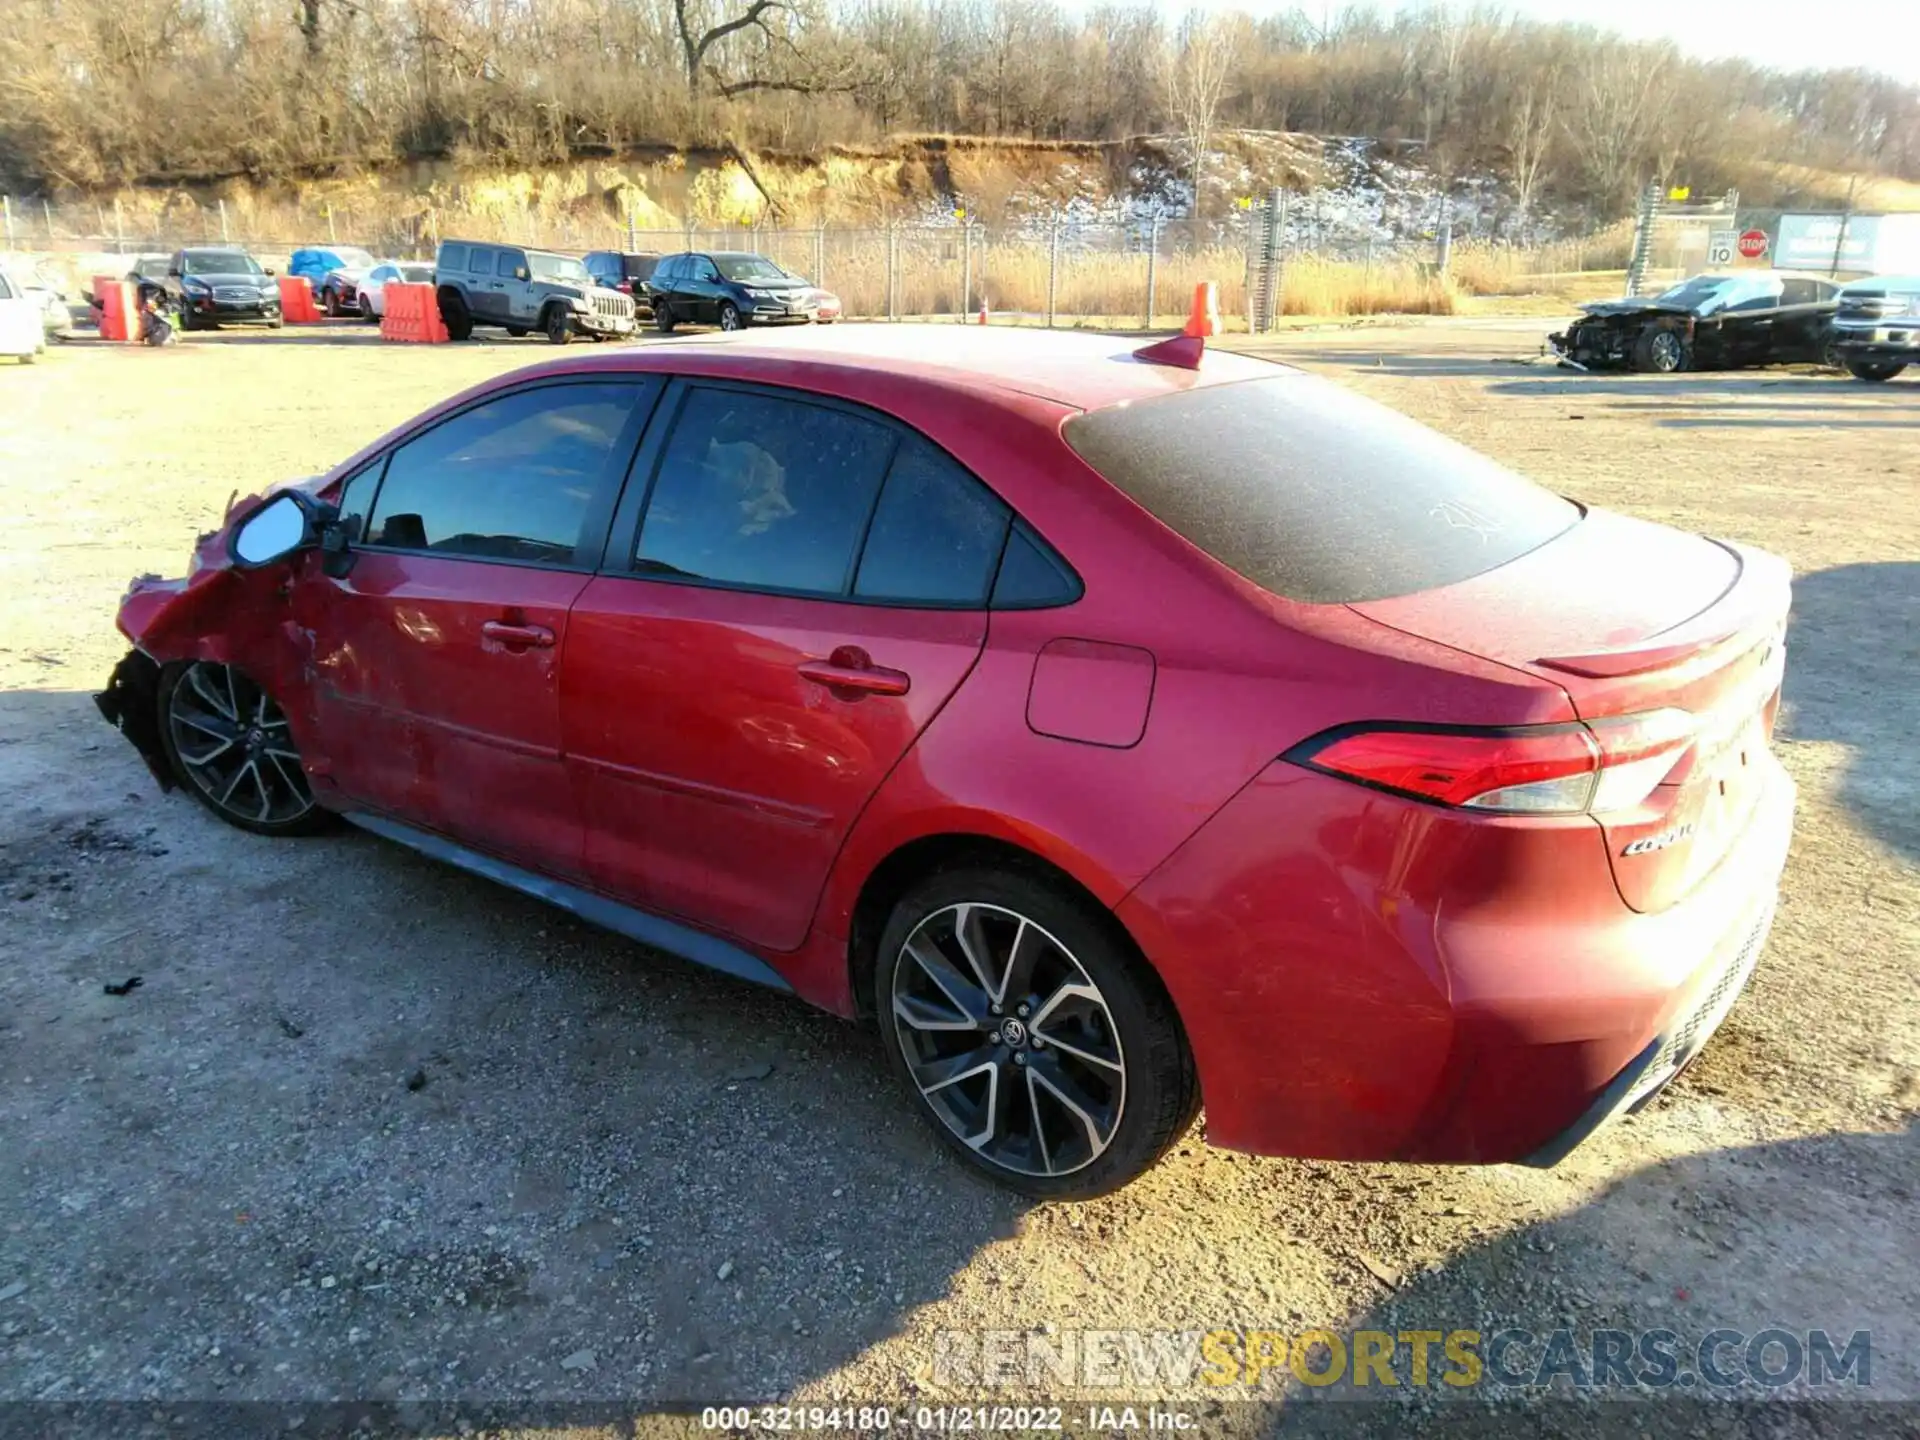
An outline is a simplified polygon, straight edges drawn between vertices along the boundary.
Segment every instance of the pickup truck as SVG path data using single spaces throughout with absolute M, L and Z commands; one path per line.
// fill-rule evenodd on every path
M 1920 363 L 1920 275 L 1878 276 L 1852 281 L 1841 290 L 1833 323 L 1833 350 L 1837 359 L 1858 379 L 1875 382 L 1890 380 L 1911 364 Z

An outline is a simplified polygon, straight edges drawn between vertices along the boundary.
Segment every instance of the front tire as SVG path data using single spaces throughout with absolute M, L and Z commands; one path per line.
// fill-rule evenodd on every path
M 1114 922 L 1052 883 L 1008 870 L 976 869 L 933 877 L 911 890 L 896 906 L 880 940 L 874 989 L 880 1027 L 891 1065 L 945 1145 L 975 1170 L 1009 1188 L 1041 1199 L 1088 1199 L 1121 1188 L 1153 1165 L 1192 1123 L 1200 1100 L 1192 1058 L 1175 1010 L 1152 972 L 1115 931 Z
M 1678 373 L 1689 368 L 1691 361 L 1691 348 L 1682 334 L 1676 329 L 1664 326 L 1646 331 L 1636 340 L 1633 350 L 1633 365 L 1637 371 L 1657 373 Z
M 675 328 L 677 322 L 665 302 L 655 301 L 653 313 L 653 318 L 656 329 L 661 333 L 671 333 Z
M 358 308 L 361 319 L 367 323 L 378 323 L 379 316 L 369 295 L 364 292 L 358 298 Z
M 1906 362 L 1845 361 L 1845 367 L 1854 378 L 1864 381 L 1878 383 L 1893 379 L 1907 368 Z
M 574 334 L 571 318 L 566 309 L 558 305 L 550 306 L 544 328 L 548 340 L 552 345 L 562 346 L 570 343 Z
M 718 311 L 718 326 L 724 332 L 732 332 L 740 330 L 744 326 L 739 309 L 730 302 L 723 302 Z
M 315 803 L 285 715 L 263 688 L 237 669 L 206 660 L 166 666 L 158 695 L 160 729 L 169 763 L 185 789 L 227 823 L 257 834 L 279 836 L 311 833 L 325 826 L 331 816 Z

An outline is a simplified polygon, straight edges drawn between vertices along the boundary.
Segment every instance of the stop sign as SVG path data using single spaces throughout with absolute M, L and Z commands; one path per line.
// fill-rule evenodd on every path
M 1738 249 L 1741 256 L 1750 259 L 1759 259 L 1767 253 L 1769 246 L 1769 236 L 1761 229 L 1749 229 L 1740 235 L 1738 241 Z

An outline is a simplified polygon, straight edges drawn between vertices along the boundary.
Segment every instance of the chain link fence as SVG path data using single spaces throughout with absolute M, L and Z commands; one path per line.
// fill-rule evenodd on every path
M 62 205 L 9 198 L 2 201 L 6 250 L 49 256 L 82 284 L 94 274 L 123 269 L 120 259 L 196 245 L 240 245 L 276 268 L 298 247 L 354 245 L 383 258 L 430 259 L 441 236 L 520 244 L 576 254 L 596 249 L 654 252 L 733 250 L 756 252 L 840 296 L 846 316 L 867 319 L 972 319 L 985 307 L 997 321 L 1161 328 L 1184 320 L 1199 282 L 1213 282 L 1221 316 L 1236 328 L 1265 329 L 1286 314 L 1448 313 L 1461 287 L 1449 270 L 1457 264 L 1470 292 L 1524 284 L 1530 271 L 1557 272 L 1625 261 L 1579 241 L 1528 249 L 1437 234 L 1400 239 L 1326 218 L 1314 196 L 1276 194 L 1220 218 L 1086 219 L 1068 212 L 990 224 L 966 220 L 853 228 L 750 226 L 647 229 L 596 209 L 588 213 L 525 207 L 518 210 L 357 214 L 345 206 L 230 212 L 226 204 Z

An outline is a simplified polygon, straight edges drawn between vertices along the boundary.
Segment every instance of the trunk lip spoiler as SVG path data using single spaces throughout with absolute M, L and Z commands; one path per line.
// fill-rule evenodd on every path
M 1624 678 L 1664 670 L 1708 656 L 1730 643 L 1751 637 L 1759 627 L 1783 622 L 1791 600 L 1791 566 L 1781 557 L 1713 537 L 1703 537 L 1730 553 L 1740 568 L 1732 585 L 1715 602 L 1694 616 L 1631 645 L 1534 659 L 1535 666 L 1592 679 Z

